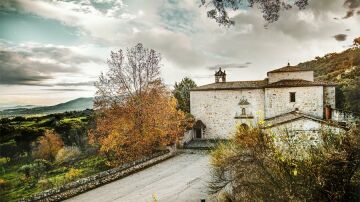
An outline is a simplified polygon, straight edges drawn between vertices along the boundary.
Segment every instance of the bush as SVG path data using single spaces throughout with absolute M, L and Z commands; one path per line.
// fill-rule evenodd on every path
M 344 134 L 334 135 L 324 131 L 321 135 L 323 143 L 310 149 L 308 158 L 299 158 L 283 154 L 274 143 L 274 135 L 265 134 L 260 128 L 252 128 L 246 129 L 239 127 L 235 136 L 228 143 L 220 145 L 211 155 L 212 173 L 212 179 L 210 185 L 211 193 L 216 193 L 222 196 L 222 200 L 235 201 L 247 201 L 250 199 L 254 201 L 359 201 L 358 191 L 360 186 L 360 181 L 357 176 L 360 172 L 360 127 L 354 128 Z
M 0 178 L 0 190 L 2 190 L 6 188 L 9 184 L 8 181 L 5 180 Z
M 79 169 L 71 168 L 65 175 L 65 179 L 68 183 L 69 182 L 81 177 L 82 175 L 83 170 Z
M 38 185 L 42 190 L 47 189 L 49 189 L 53 187 L 53 185 L 51 181 L 47 179 L 41 179 L 38 181 Z
M 6 157 L 0 157 L 0 172 L 5 173 L 5 166 L 10 160 L 10 158 Z
M 58 135 L 51 131 L 46 131 L 45 135 L 39 139 L 38 144 L 34 149 L 33 152 L 33 156 L 40 159 L 53 160 L 54 160 L 58 152 L 63 146 L 64 144 L 60 137 Z
M 72 161 L 77 159 L 81 154 L 81 152 L 79 148 L 75 146 L 67 146 L 69 147 L 64 147 L 58 151 L 57 156 L 56 154 L 55 162 L 60 164 L 63 163 L 68 163 Z
M 23 173 L 25 176 L 25 178 L 33 177 L 38 178 L 43 175 L 46 171 L 50 170 L 52 166 L 51 163 L 45 160 L 41 159 L 36 159 L 33 163 L 24 165 L 19 168 L 19 172 Z

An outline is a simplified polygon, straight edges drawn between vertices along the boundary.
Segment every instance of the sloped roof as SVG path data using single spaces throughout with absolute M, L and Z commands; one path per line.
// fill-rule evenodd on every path
M 193 128 L 206 128 L 206 126 L 201 120 L 197 120 L 195 124 L 194 123 Z
M 309 71 L 311 70 L 306 70 L 297 66 L 291 66 L 290 65 L 280 68 L 267 72 L 268 73 L 272 73 L 287 72 L 294 72 L 305 71 Z
M 258 89 L 271 88 L 292 87 L 315 86 L 336 86 L 336 84 L 327 82 L 320 81 L 316 81 L 312 82 L 313 81 L 299 80 L 283 80 L 269 84 L 267 79 L 263 79 L 265 80 L 245 81 L 225 82 L 221 82 L 209 84 L 193 88 L 191 91 L 198 91 L 219 90 L 226 90 L 247 89 Z
M 267 126 L 263 128 L 270 128 L 274 127 L 287 123 L 300 119 L 307 119 L 328 125 L 340 128 L 344 128 L 345 127 L 336 122 L 332 121 L 326 121 L 309 115 L 302 113 L 298 111 L 294 111 L 287 113 L 276 116 L 265 120 L 267 124 Z
M 336 86 L 336 84 L 327 82 L 319 81 L 310 81 L 298 79 L 296 80 L 280 80 L 280 81 L 269 84 L 266 86 L 267 88 L 278 87 L 295 87 L 312 86 Z
M 268 83 L 266 79 L 265 80 L 245 81 L 225 82 L 221 82 L 209 84 L 193 88 L 192 91 L 196 91 L 213 90 L 224 90 L 243 89 L 255 89 L 264 88 L 267 84 Z

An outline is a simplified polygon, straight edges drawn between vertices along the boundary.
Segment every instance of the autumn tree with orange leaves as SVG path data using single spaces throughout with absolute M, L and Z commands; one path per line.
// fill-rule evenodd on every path
M 132 161 L 151 154 L 164 146 L 176 143 L 178 137 L 184 133 L 185 129 L 189 123 L 186 119 L 184 113 L 176 109 L 176 99 L 172 97 L 171 93 L 164 85 L 160 77 L 160 64 L 161 58 L 160 54 L 151 49 L 144 48 L 142 44 L 137 44 L 136 46 L 128 49 L 124 52 L 121 48 L 118 52 L 111 52 L 111 58 L 108 60 L 109 70 L 106 74 L 101 74 L 98 82 L 96 82 L 97 91 L 94 106 L 96 113 L 96 129 L 90 132 L 90 141 L 94 144 L 98 144 L 100 148 L 100 152 L 106 156 L 110 165 L 115 166 L 127 162 Z
M 48 160 L 53 161 L 55 158 L 58 152 L 64 145 L 63 141 L 62 140 L 59 135 L 58 135 L 52 131 L 46 131 L 44 136 L 40 137 L 38 142 L 32 153 L 32 155 L 36 158 Z

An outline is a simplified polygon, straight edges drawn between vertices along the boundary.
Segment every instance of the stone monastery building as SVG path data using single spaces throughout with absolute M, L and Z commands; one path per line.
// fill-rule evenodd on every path
M 330 120 L 335 114 L 335 85 L 330 83 L 314 81 L 314 75 L 313 71 L 304 70 L 298 67 L 288 65 L 282 68 L 267 72 L 267 78 L 263 80 L 249 81 L 242 81 L 226 82 L 226 72 L 220 69 L 215 72 L 215 83 L 210 84 L 197 87 L 191 90 L 190 95 L 190 108 L 191 112 L 197 120 L 191 133 L 192 138 L 219 139 L 227 139 L 236 129 L 236 125 L 240 124 L 244 126 L 255 125 L 261 120 L 265 120 L 267 129 L 276 130 L 288 130 L 296 133 L 304 131 L 309 132 L 319 131 L 322 128 L 328 127 L 337 130 L 341 129 L 341 123 Z

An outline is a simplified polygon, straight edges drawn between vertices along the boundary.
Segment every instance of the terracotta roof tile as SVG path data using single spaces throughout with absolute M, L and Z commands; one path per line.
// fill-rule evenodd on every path
M 214 90 L 223 90 L 242 89 L 256 89 L 263 88 L 268 84 L 267 79 L 263 80 L 247 81 L 223 82 L 221 82 L 209 84 L 193 88 L 192 91 Z
M 336 84 L 325 82 L 320 81 L 316 81 L 312 82 L 313 81 L 299 80 L 282 80 L 274 83 L 268 84 L 268 79 L 263 79 L 265 80 L 245 81 L 225 82 L 221 82 L 209 84 L 197 87 L 192 89 L 192 91 L 197 91 L 218 90 L 225 90 L 246 89 L 258 89 L 271 88 L 292 87 L 315 86 L 336 86 Z
M 287 66 L 277 69 L 267 72 L 268 73 L 272 73 L 287 72 L 293 72 L 304 71 L 308 71 L 310 70 L 306 70 L 302 68 L 295 66 Z
M 320 81 L 308 81 L 299 79 L 297 80 L 283 80 L 269 84 L 266 86 L 267 88 L 278 87 L 295 87 L 312 86 L 335 86 L 337 85 L 332 83 Z

